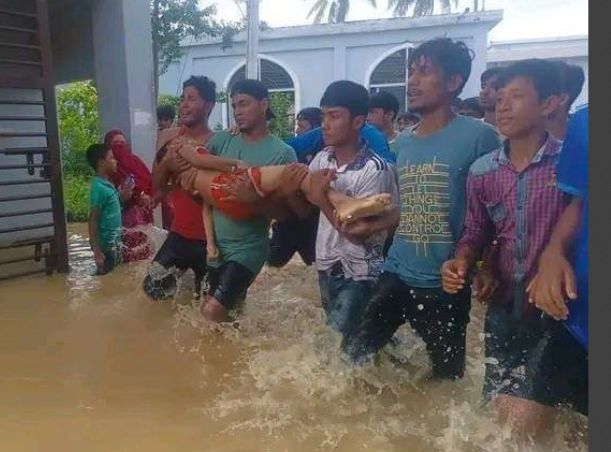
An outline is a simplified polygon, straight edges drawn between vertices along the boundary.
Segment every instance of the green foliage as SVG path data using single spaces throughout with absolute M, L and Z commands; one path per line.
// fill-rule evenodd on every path
M 98 110 L 98 102 L 97 91 L 92 82 L 76 82 L 58 92 L 57 100 L 61 154 L 64 174 L 73 175 L 92 175 L 93 172 L 86 162 L 85 153 L 88 146 L 98 141 L 100 136 Z
M 290 138 L 293 134 L 294 127 L 292 118 L 293 118 L 292 106 L 294 105 L 294 95 L 287 93 L 283 93 L 275 92 L 270 94 L 269 98 L 270 102 L 270 107 L 276 116 L 270 123 L 270 132 L 275 135 L 284 140 Z
M 180 96 L 161 94 L 158 99 L 158 106 L 162 106 L 169 105 L 173 107 L 177 112 L 180 102 Z
M 91 176 L 85 175 L 76 175 L 64 174 L 63 186 L 64 188 L 64 200 L 66 213 L 68 222 L 87 222 L 89 213 L 89 189 L 91 181 Z

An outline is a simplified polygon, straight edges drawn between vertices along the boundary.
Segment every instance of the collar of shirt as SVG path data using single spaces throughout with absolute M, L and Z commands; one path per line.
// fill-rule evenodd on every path
M 333 162 L 337 173 L 343 173 L 349 171 L 353 171 L 362 169 L 368 159 L 373 153 L 364 140 L 361 140 L 361 147 L 352 161 L 339 167 L 338 166 L 337 158 L 336 158 L 333 146 L 329 146 L 323 150 L 328 153 L 327 162 Z
M 116 190 L 116 188 L 112 182 L 107 179 L 96 175 L 95 177 L 105 185 L 106 185 L 111 188 Z
M 561 153 L 562 142 L 561 142 L 548 133 L 544 143 L 537 152 L 527 168 L 542 161 L 545 158 L 556 156 Z M 503 147 L 499 151 L 497 155 L 497 161 L 501 164 L 506 165 L 511 167 L 509 156 L 510 144 L 510 140 L 506 139 L 503 143 Z

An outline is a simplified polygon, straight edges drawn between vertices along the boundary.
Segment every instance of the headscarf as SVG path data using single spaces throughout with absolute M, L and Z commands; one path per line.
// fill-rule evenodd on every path
M 152 179 L 151 172 L 143 161 L 136 155 L 132 152 L 131 147 L 127 144 L 118 144 L 112 145 L 112 139 L 119 134 L 126 135 L 120 130 L 115 129 L 108 132 L 104 138 L 104 142 L 113 152 L 114 156 L 117 161 L 117 171 L 112 177 L 113 182 L 117 187 L 123 183 L 128 176 L 133 175 L 135 182 L 134 193 L 138 194 L 143 192 L 150 196 L 152 191 Z

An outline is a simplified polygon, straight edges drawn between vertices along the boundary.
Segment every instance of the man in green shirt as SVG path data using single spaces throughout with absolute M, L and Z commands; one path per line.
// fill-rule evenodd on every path
M 201 314 L 208 319 L 215 321 L 224 321 L 228 319 L 228 311 L 236 307 L 237 303 L 245 297 L 248 289 L 263 266 L 269 254 L 269 220 L 266 212 L 251 220 L 235 221 L 214 209 L 213 216 L 216 240 L 220 255 L 219 260 L 209 262 L 209 296 L 206 302 L 202 304 Z M 288 164 L 297 161 L 295 153 L 292 148 L 276 137 L 269 134 L 267 120 L 274 118 L 269 107 L 268 90 L 261 82 L 254 80 L 244 80 L 235 84 L 231 92 L 231 99 L 235 120 L 240 133 L 234 136 L 229 132 L 219 132 L 207 143 L 208 150 L 213 154 L 224 157 L 238 159 L 249 165 L 259 166 Z
M 91 184 L 90 193 L 89 240 L 93 252 L 98 274 L 105 274 L 112 270 L 119 262 L 120 258 L 121 235 L 122 229 L 120 195 L 110 179 L 111 175 L 116 171 L 117 164 L 112 151 L 102 144 L 93 144 L 86 150 L 86 157 L 88 162 L 96 172 Z M 131 197 L 131 192 L 124 195 Z

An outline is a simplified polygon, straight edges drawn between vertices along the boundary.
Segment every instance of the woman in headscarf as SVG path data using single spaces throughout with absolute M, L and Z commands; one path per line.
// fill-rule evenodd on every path
M 119 191 L 132 189 L 132 195 L 123 205 L 122 211 L 123 239 L 122 258 L 123 262 L 128 262 L 147 259 L 151 257 L 153 251 L 150 240 L 141 227 L 153 224 L 153 218 L 151 202 L 152 184 L 151 172 L 142 160 L 136 155 L 132 151 L 123 132 L 115 129 L 110 131 L 105 135 L 104 142 L 112 151 L 117 162 L 117 170 L 112 180 Z

